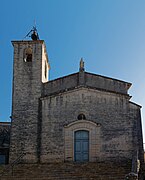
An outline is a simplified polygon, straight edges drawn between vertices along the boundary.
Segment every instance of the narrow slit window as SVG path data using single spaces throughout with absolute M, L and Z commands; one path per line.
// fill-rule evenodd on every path
M 45 60 L 45 78 L 47 78 L 47 64 Z

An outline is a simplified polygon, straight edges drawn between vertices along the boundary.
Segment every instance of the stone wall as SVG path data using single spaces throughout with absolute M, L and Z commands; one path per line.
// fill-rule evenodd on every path
M 51 81 L 47 82 L 49 65 L 44 42 L 45 41 L 40 40 L 36 41 L 13 41 L 14 51 L 14 63 L 13 86 L 12 119 L 10 150 L 10 162 L 12 162 L 22 154 L 25 153 L 22 160 L 23 163 L 36 163 L 40 162 L 45 163 L 51 162 L 74 161 L 74 150 L 73 146 L 74 140 L 74 134 L 76 130 L 85 130 L 89 131 L 89 161 L 127 161 L 132 159 L 132 155 L 139 149 L 142 157 L 142 137 L 140 111 L 140 106 L 129 102 L 130 97 L 127 92 L 131 84 L 126 82 L 81 71 L 77 73 Z M 24 57 L 24 53 L 27 48 L 30 48 L 32 52 L 32 61 L 30 62 L 25 61 Z M 84 114 L 86 118 L 85 121 L 78 120 L 78 114 Z
M 43 56 L 42 50 L 45 48 L 44 41 L 15 41 L 11 43 L 13 43 L 14 49 L 14 64 L 13 81 L 13 85 L 12 118 L 11 142 L 10 143 L 10 162 L 12 162 L 16 159 L 23 153 L 28 154 L 24 158 L 23 162 L 38 162 L 38 140 L 39 142 L 38 133 L 38 126 L 40 118 L 41 110 L 39 104 L 39 97 L 41 97 L 42 89 L 42 64 Z M 27 48 L 32 49 L 32 62 L 26 62 L 24 58 L 24 53 Z
M 79 80 L 78 73 L 77 73 L 64 77 L 60 78 L 50 81 L 47 83 L 43 84 L 44 88 L 43 96 L 45 96 L 53 94 L 60 92 L 66 91 L 73 88 L 77 87 L 79 85 L 78 82 Z
M 43 96 L 45 96 L 60 92 L 69 91 L 67 90 L 73 89 L 76 87 L 81 86 L 90 87 L 90 88 L 102 90 L 107 91 L 123 94 L 127 94 L 127 92 L 129 88 L 131 85 L 131 83 L 129 83 L 122 81 L 94 74 L 85 72 L 80 72 L 78 73 L 72 74 L 55 80 L 49 81 L 50 82 L 44 84 L 44 89 Z
M 121 161 L 129 159 L 132 159 L 132 154 L 134 147 L 133 140 L 134 123 L 136 120 L 134 115 L 132 118 L 129 118 L 130 111 L 130 107 L 129 96 L 107 92 L 82 87 L 80 88 L 63 93 L 42 98 L 42 123 L 41 146 L 41 162 L 62 161 L 65 159 L 65 127 L 71 123 L 77 121 L 77 116 L 81 113 L 85 114 L 87 120 L 95 123 L 100 125 L 100 134 L 99 136 L 100 140 L 98 143 L 100 147 L 98 153 L 98 149 L 96 147 L 96 154 L 91 158 L 100 161 L 110 160 L 113 161 Z M 136 106 L 134 111 L 137 111 L 139 107 Z M 74 158 L 72 156 L 71 160 Z
M 102 89 L 108 91 L 110 91 L 123 94 L 127 94 L 127 90 L 130 88 L 131 84 L 132 83 L 128 83 L 120 80 L 115 79 L 102 76 L 89 73 L 85 73 L 85 84 L 90 87 L 95 88 Z

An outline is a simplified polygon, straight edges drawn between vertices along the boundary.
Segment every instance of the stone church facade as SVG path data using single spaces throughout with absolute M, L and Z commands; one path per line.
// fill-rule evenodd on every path
M 131 97 L 128 93 L 131 83 L 126 82 L 119 80 L 90 73 L 85 71 L 83 61 L 81 59 L 79 72 L 53 80 L 49 80 L 48 73 L 50 66 L 45 44 L 43 40 L 37 40 L 35 41 L 13 41 L 12 43 L 14 48 L 13 87 L 12 112 L 12 117 L 9 162 L 11 163 L 20 156 L 24 154 L 21 160 L 22 163 L 42 163 L 65 162 L 110 162 L 135 162 L 133 168 L 136 169 L 136 164 L 137 160 L 143 161 L 143 145 L 140 106 L 130 101 Z

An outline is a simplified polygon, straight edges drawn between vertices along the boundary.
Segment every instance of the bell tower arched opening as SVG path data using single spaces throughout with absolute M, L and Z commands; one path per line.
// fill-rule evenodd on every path
M 32 48 L 28 47 L 30 48 L 26 48 L 24 51 L 24 62 L 32 62 Z

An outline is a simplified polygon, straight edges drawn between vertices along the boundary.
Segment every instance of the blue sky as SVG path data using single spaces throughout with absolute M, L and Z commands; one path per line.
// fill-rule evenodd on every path
M 22 40 L 24 37 L 31 29 L 34 24 L 34 20 L 36 20 L 37 28 L 41 39 L 45 40 L 50 61 L 51 66 L 50 77 L 52 79 L 69 74 L 73 73 L 78 71 L 80 58 L 84 58 L 86 71 L 106 76 L 123 80 L 133 84 L 128 93 L 133 96 L 131 100 L 138 104 L 142 105 L 142 121 L 145 120 L 145 39 L 145 0 L 62 0 L 45 0 L 41 1 L 37 0 L 27 0 L 23 1 L 17 0 L 6 0 L 1 2 L 0 21 L 1 26 L 0 31 L 0 82 L 1 86 L 0 101 L 0 121 L 10 121 L 9 117 L 11 114 L 12 79 L 13 53 L 13 48 L 11 44 L 11 40 Z M 143 128 L 145 129 L 145 123 L 143 121 Z

